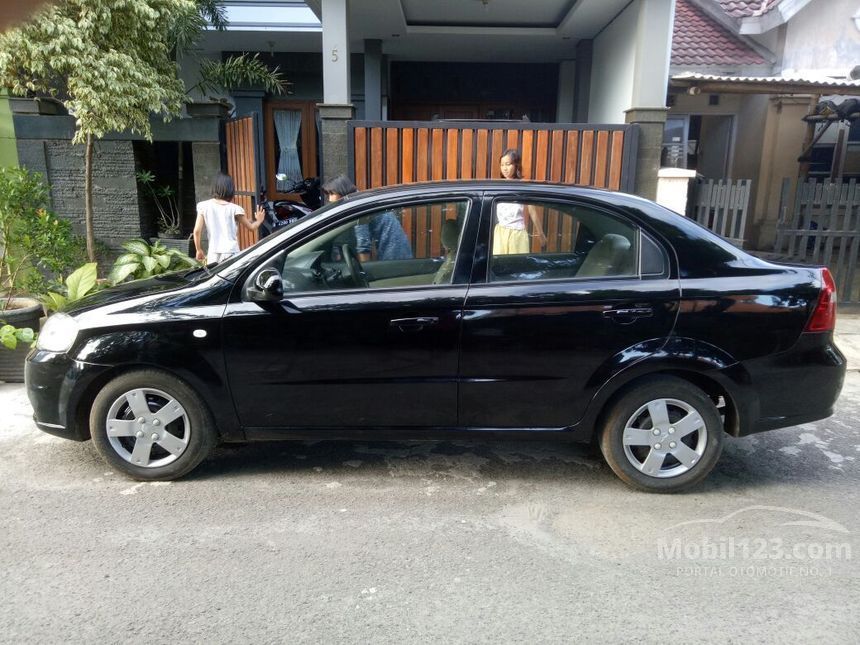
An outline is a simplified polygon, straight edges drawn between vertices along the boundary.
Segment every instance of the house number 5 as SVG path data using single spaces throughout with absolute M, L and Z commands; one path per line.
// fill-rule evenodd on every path
M 333 48 L 331 52 L 331 61 L 333 62 L 337 62 L 339 58 L 337 48 Z

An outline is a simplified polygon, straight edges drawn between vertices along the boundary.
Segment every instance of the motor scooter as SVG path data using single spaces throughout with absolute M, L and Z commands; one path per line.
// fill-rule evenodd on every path
M 283 190 L 283 192 L 297 194 L 302 198 L 302 203 L 289 200 L 267 200 L 265 185 L 261 187 L 258 203 L 263 206 L 266 216 L 264 223 L 260 230 L 260 238 L 264 237 L 281 228 L 288 225 L 309 214 L 321 206 L 322 202 L 319 177 L 302 179 Z M 279 182 L 286 178 L 282 175 L 275 175 Z

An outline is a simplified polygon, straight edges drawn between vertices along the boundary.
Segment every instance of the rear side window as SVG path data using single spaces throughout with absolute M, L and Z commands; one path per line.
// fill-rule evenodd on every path
M 578 205 L 531 201 L 499 200 L 494 203 L 489 278 L 491 282 L 632 276 L 638 275 L 638 257 L 639 231 L 635 226 L 601 211 Z

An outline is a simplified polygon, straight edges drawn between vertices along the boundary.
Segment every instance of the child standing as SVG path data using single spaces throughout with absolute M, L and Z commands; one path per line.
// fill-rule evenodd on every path
M 251 230 L 257 230 L 264 221 L 265 213 L 261 205 L 257 207 L 254 220 L 247 216 L 243 208 L 232 202 L 235 192 L 233 180 L 229 175 L 218 173 L 213 183 L 212 192 L 213 198 L 197 203 L 197 216 L 193 232 L 197 260 L 201 261 L 205 259 L 208 264 L 221 262 L 240 252 L 237 233 L 239 223 Z M 205 255 L 202 246 L 202 233 L 205 228 L 208 234 L 208 248 Z
M 493 253 L 497 255 L 508 254 L 525 254 L 530 252 L 530 242 L 524 215 L 526 207 L 537 235 L 544 245 L 547 240 L 542 228 L 539 217 L 532 206 L 527 206 L 517 202 L 501 202 L 496 204 L 496 217 L 497 221 L 493 234 Z M 516 180 L 522 178 L 521 159 L 519 151 L 515 149 L 507 149 L 500 158 L 500 172 L 503 179 Z

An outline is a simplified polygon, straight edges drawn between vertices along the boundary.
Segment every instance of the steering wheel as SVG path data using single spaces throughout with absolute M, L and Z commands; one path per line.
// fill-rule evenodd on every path
M 348 244 L 341 244 L 341 253 L 347 270 L 355 286 L 359 288 L 367 288 L 369 285 L 366 275 L 362 269 L 359 257 L 355 249 Z

